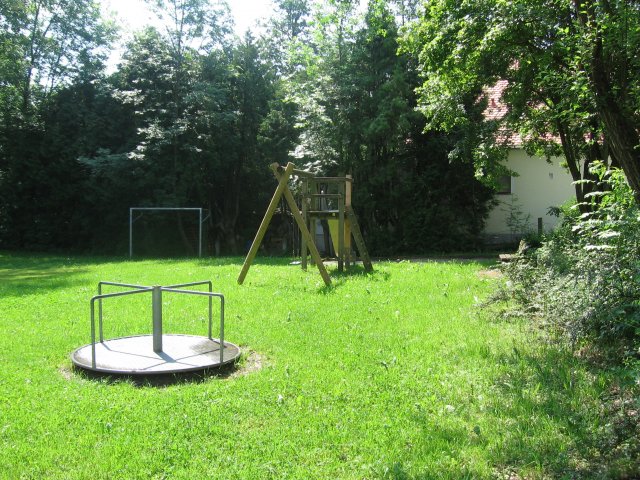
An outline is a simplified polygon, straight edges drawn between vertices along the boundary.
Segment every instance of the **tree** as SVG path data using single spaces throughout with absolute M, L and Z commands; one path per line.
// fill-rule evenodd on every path
M 396 14 L 399 18 L 400 26 L 405 26 L 409 22 L 418 18 L 420 0 L 391 0 L 387 2 L 389 4 L 389 8 L 395 10 Z
M 454 2 L 449 0 L 435 0 L 426 5 L 424 18 L 414 23 L 404 42 L 404 48 L 418 58 L 423 74 L 423 83 L 420 89 L 420 106 L 432 127 L 467 131 L 466 140 L 472 147 L 478 172 L 488 174 L 498 172 L 496 160 L 504 159 L 504 150 L 495 142 L 505 130 L 518 132 L 530 152 L 543 153 L 548 156 L 562 152 L 574 180 L 590 179 L 589 166 L 596 160 L 621 162 L 620 148 L 613 149 L 612 128 L 607 126 L 602 105 L 604 92 L 599 92 L 594 80 L 597 76 L 593 66 L 599 49 L 591 47 L 590 38 L 585 32 L 585 25 L 596 31 L 596 26 L 583 18 L 584 3 L 566 0 Z M 502 119 L 478 125 L 473 119 L 487 105 L 481 101 L 483 89 L 494 84 L 501 79 L 509 81 L 502 98 L 510 110 Z M 635 109 L 629 97 L 640 71 L 637 67 L 634 71 L 625 71 L 625 87 L 611 83 L 605 85 L 606 97 L 627 112 Z M 635 51 L 627 48 L 637 40 L 637 5 L 628 4 L 627 29 L 627 45 L 617 53 L 623 65 L 636 65 Z M 621 36 L 623 2 L 614 2 L 617 6 L 614 12 L 598 17 L 602 28 L 606 19 L 617 33 L 606 35 Z M 577 182 L 576 195 L 579 202 L 583 202 L 591 187 L 591 183 Z M 628 133 L 631 115 L 627 113 L 624 127 L 627 151 L 633 151 L 633 135 Z M 633 186 L 635 172 L 630 166 L 625 170 Z M 615 77 L 615 69 L 609 68 L 609 78 Z
M 230 9 L 224 0 L 146 0 L 164 27 L 164 32 L 174 59 L 178 62 L 190 51 L 205 53 L 210 51 L 217 46 L 225 45 L 231 30 Z
M 632 0 L 610 1 L 600 0 L 573 0 L 573 8 L 578 20 L 577 36 L 581 52 L 580 66 L 586 70 L 595 99 L 596 110 L 603 124 L 611 155 L 622 168 L 638 200 L 640 200 L 640 60 L 637 53 L 640 49 L 640 3 Z
M 159 206 L 186 206 L 192 202 L 200 204 L 205 198 L 198 198 L 199 171 L 207 160 L 202 148 L 204 132 L 199 129 L 207 123 L 202 117 L 210 114 L 201 107 L 206 104 L 207 88 L 202 81 L 202 57 L 227 45 L 228 23 L 228 6 L 208 0 L 150 0 L 149 3 L 162 23 L 161 31 L 149 28 L 139 33 L 125 55 L 120 74 L 122 84 L 118 95 L 123 101 L 134 105 L 138 127 L 138 144 L 129 154 L 130 159 L 145 165 L 148 183 L 143 201 Z M 177 229 L 187 249 L 193 249 L 180 213 L 177 217 Z
M 308 16 L 310 11 L 309 6 L 309 0 L 275 0 L 276 12 L 273 18 L 272 25 L 272 33 L 285 40 L 285 42 L 293 42 L 304 34 L 308 23 Z
M 302 55 L 294 57 L 295 65 L 290 84 L 293 99 L 299 107 L 298 126 L 302 133 L 296 154 L 308 167 L 317 171 L 330 169 L 345 171 L 349 163 L 349 117 L 355 106 L 350 96 L 355 92 L 354 83 L 358 72 L 351 70 L 357 20 L 356 9 L 356 2 L 349 0 L 334 0 L 322 5 L 317 4 L 312 19 L 309 35 L 310 39 L 308 48 L 302 51 Z
M 77 201 L 78 192 L 68 181 L 82 178 L 82 169 L 70 155 L 72 150 L 68 144 L 58 151 L 48 144 L 54 135 L 48 128 L 51 109 L 56 107 L 56 93 L 77 81 L 83 83 L 85 79 L 97 80 L 100 76 L 107 46 L 114 33 L 113 25 L 100 19 L 99 4 L 86 0 L 8 0 L 0 4 L 0 185 L 0 239 L 4 246 L 35 248 L 47 243 L 59 247 L 67 247 L 72 243 L 71 208 Z M 76 132 L 66 132 L 70 137 Z M 55 214 L 61 217 L 56 221 Z
M 351 167 L 358 186 L 354 196 L 362 210 L 363 223 L 371 239 L 372 248 L 379 252 L 411 252 L 444 251 L 477 246 L 491 196 L 490 191 L 474 179 L 472 166 L 467 162 L 450 163 L 447 154 L 452 145 L 453 136 L 425 131 L 425 118 L 415 110 L 417 100 L 413 89 L 418 85 L 415 63 L 409 55 L 398 53 L 398 18 L 384 1 L 370 1 L 365 15 L 363 27 L 359 30 L 354 48 L 352 71 L 359 72 L 356 78 L 359 94 L 353 97 L 354 106 L 349 123 L 360 132 L 351 140 L 355 161 Z
M 398 55 L 398 28 L 396 15 L 384 0 L 371 0 L 363 18 L 358 15 L 350 2 L 334 2 L 314 12 L 309 53 L 295 70 L 292 89 L 299 108 L 298 125 L 302 132 L 297 152 L 307 168 L 331 175 L 352 173 L 355 185 L 354 200 L 369 247 L 380 254 L 450 250 L 464 246 L 469 249 L 477 244 L 491 193 L 474 179 L 472 167 L 468 163 L 450 164 L 446 153 L 451 144 L 448 135 L 424 133 L 425 118 L 417 112 L 414 90 L 418 81 L 410 55 Z
M 476 234 L 483 217 L 484 194 L 470 175 L 469 164 L 450 165 L 445 153 L 450 144 L 448 135 L 422 133 L 426 121 L 415 109 L 416 66 L 409 54 L 398 56 L 398 23 L 416 17 L 415 0 L 371 0 L 365 17 L 358 13 L 359 1 L 333 0 L 320 4 L 302 0 L 279 0 L 270 36 L 256 41 L 249 32 L 242 40 L 228 36 L 227 7 L 212 0 L 149 0 L 163 24 L 140 31 L 128 45 L 118 72 L 105 79 L 94 37 L 81 40 L 102 22 L 88 19 L 85 30 L 70 29 L 59 49 L 48 25 L 61 24 L 56 12 L 69 2 L 8 0 L 0 5 L 0 69 L 2 120 L 0 131 L 0 235 L 4 247 L 73 248 L 82 245 L 113 252 L 123 247 L 122 222 L 128 206 L 201 206 L 210 209 L 209 230 L 219 252 L 237 252 L 254 232 L 272 188 L 268 164 L 293 158 L 329 175 L 351 173 L 357 183 L 355 203 L 361 206 L 361 224 L 379 252 L 450 249 Z M 188 225 L 178 216 L 177 223 L 165 226 L 175 252 L 176 241 L 192 247 Z M 25 45 L 46 38 L 33 56 Z M 89 12 L 98 12 L 92 2 L 77 2 Z M 26 201 L 37 197 L 38 207 Z M 419 211 L 414 217 L 404 211 Z M 70 40 L 79 31 L 81 38 Z
M 195 28 L 202 23 L 201 16 L 191 8 L 204 8 L 204 2 L 167 2 L 190 10 L 182 15 L 171 9 L 172 26 L 166 36 L 151 27 L 139 34 L 126 52 L 120 74 L 121 87 L 117 96 L 134 107 L 138 134 L 137 145 L 129 153 L 130 160 L 145 169 L 147 183 L 140 201 L 157 205 L 178 206 L 201 205 L 211 210 L 210 225 L 217 251 L 238 252 L 238 244 L 249 217 L 246 213 L 255 210 L 262 196 L 248 196 L 246 191 L 259 191 L 261 179 L 268 178 L 267 164 L 262 164 L 260 135 L 263 121 L 268 115 L 273 95 L 272 73 L 263 60 L 252 36 L 248 33 L 243 40 L 237 43 L 200 41 L 194 44 L 210 46 L 200 49 L 190 46 L 204 30 Z M 185 245 L 189 245 L 186 232 L 178 215 L 178 227 Z M 196 21 L 191 30 L 184 25 L 188 21 Z
M 216 216 L 215 224 L 218 234 L 218 243 L 222 243 L 229 252 L 237 253 L 239 249 L 238 240 L 247 237 L 245 230 L 248 226 L 251 234 L 256 230 L 253 224 L 255 215 L 250 212 L 265 210 L 263 204 L 268 196 L 270 176 L 267 167 L 269 163 L 283 159 L 265 158 L 260 139 L 264 124 L 269 114 L 274 93 L 274 80 L 268 67 L 261 59 L 259 50 L 251 33 L 247 32 L 243 40 L 234 46 L 227 60 L 228 74 L 226 78 L 228 91 L 227 104 L 225 108 L 223 129 L 211 137 L 211 150 L 216 152 L 215 168 L 211 173 L 211 180 L 218 179 L 212 184 L 208 197 L 208 202 Z M 222 178 L 224 186 L 220 185 Z
M 305 56 L 309 55 L 310 47 L 309 27 L 310 13 L 310 5 L 308 0 L 274 0 L 275 10 L 267 23 L 267 33 L 260 38 L 259 42 L 263 55 L 274 67 L 278 75 L 289 80 L 300 72 L 299 68 Z
M 59 84 L 72 78 L 80 72 L 86 65 L 103 60 L 107 56 L 104 48 L 113 37 L 115 30 L 114 25 L 102 20 L 98 3 L 88 0 L 31 0 L 25 1 L 9 0 L 0 7 L 0 23 L 3 27 L 3 44 L 9 48 L 4 55 L 10 55 L 17 63 L 21 75 L 13 76 L 11 87 L 20 91 L 21 109 L 24 115 L 33 104 L 33 90 L 36 89 L 40 98 L 46 98 Z

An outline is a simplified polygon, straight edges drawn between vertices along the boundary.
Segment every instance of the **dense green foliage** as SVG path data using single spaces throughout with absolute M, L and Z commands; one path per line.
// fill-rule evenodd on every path
M 562 155 L 574 180 L 577 204 L 565 213 L 562 226 L 542 242 L 541 248 L 531 251 L 506 269 L 509 280 L 500 298 L 509 300 L 518 314 L 541 321 L 548 330 L 565 334 L 577 354 L 608 353 L 626 375 L 615 401 L 605 402 L 606 408 L 619 411 L 622 421 L 611 420 L 607 425 L 618 437 L 610 451 L 638 456 L 637 387 L 640 331 L 639 216 L 637 201 L 640 196 L 640 119 L 638 105 L 640 26 L 640 4 L 635 1 L 561 0 L 467 1 L 435 0 L 424 3 L 424 16 L 411 25 L 403 39 L 403 50 L 416 57 L 422 75 L 418 103 L 430 127 L 459 134 L 459 148 L 452 153 L 471 154 L 478 173 L 490 180 L 503 173 L 501 162 L 510 146 L 521 142 L 529 152 L 550 156 Z M 484 120 L 481 113 L 490 105 L 500 113 Z M 504 106 L 488 104 L 497 93 Z
M 82 184 L 84 173 L 77 163 L 77 156 L 85 152 L 92 135 L 101 135 L 95 125 L 96 116 L 90 113 L 96 90 L 90 86 L 102 69 L 106 46 L 113 35 L 113 26 L 101 20 L 99 6 L 89 0 L 69 1 L 24 1 L 10 0 L 0 5 L 0 242 L 7 246 L 30 246 L 34 249 L 69 245 L 76 242 L 75 237 L 84 215 L 75 208 L 83 203 Z M 76 82 L 70 90 L 64 90 L 71 82 Z
M 598 201 L 598 208 L 587 209 L 586 213 L 580 214 L 576 206 L 566 209 L 561 227 L 544 239 L 540 248 L 527 252 L 505 269 L 509 280 L 494 298 L 509 302 L 509 313 L 539 319 L 548 331 L 557 332 L 559 340 L 567 340 L 573 350 L 585 357 L 600 357 L 621 370 L 623 376 L 613 399 L 604 403 L 604 408 L 612 411 L 608 430 L 616 436 L 612 452 L 603 452 L 604 458 L 621 453 L 631 458 L 640 456 L 640 423 L 637 413 L 640 378 L 640 266 L 638 259 L 640 244 L 640 211 L 631 189 L 620 170 L 609 170 L 602 164 L 595 164 L 591 169 L 596 180 L 588 199 L 593 202 Z
M 472 162 L 449 163 L 448 153 L 455 143 L 453 137 L 425 131 L 426 120 L 416 109 L 415 88 L 419 82 L 414 63 L 409 55 L 398 55 L 398 21 L 385 1 L 371 1 L 364 18 L 364 25 L 357 29 L 351 2 L 329 3 L 317 18 L 307 43 L 312 52 L 296 61 L 306 63 L 305 76 L 290 79 L 303 121 L 301 142 L 295 153 L 309 168 L 333 174 L 352 173 L 355 182 L 354 201 L 371 249 L 378 254 L 400 252 L 443 251 L 479 246 L 479 237 L 492 193 L 474 178 Z
M 243 287 L 235 282 L 242 258 L 199 261 L 162 260 L 126 262 L 118 259 L 0 254 L 0 348 L 3 366 L 0 393 L 0 479 L 161 479 L 227 478 L 250 479 L 371 479 L 620 478 L 636 477 L 638 461 L 615 447 L 615 422 L 605 419 L 602 403 L 616 386 L 617 372 L 590 368 L 585 362 L 549 345 L 523 322 L 496 322 L 493 316 L 480 314 L 473 305 L 493 288 L 494 281 L 477 274 L 486 266 L 473 262 L 377 263 L 373 274 L 342 275 L 332 270 L 333 287 L 326 289 L 316 271 L 305 272 L 284 260 L 263 260 L 253 267 Z M 69 353 L 89 340 L 89 299 L 101 279 L 148 284 L 168 284 L 210 279 L 226 299 L 226 339 L 242 346 L 245 355 L 234 375 L 158 387 L 88 378 L 70 370 Z M 108 338 L 150 332 L 149 299 L 135 296 L 112 299 L 104 305 L 105 334 Z M 202 335 L 206 330 L 207 302 L 182 296 L 163 296 L 166 332 Z
M 575 206 L 567 208 L 561 226 L 544 240 L 541 247 L 531 252 L 508 268 L 507 272 L 513 281 L 508 293 L 524 311 L 542 316 L 554 326 L 568 333 L 573 340 L 579 343 L 589 340 L 614 348 L 618 357 L 622 360 L 637 358 L 640 345 L 640 266 L 637 259 L 640 246 L 640 211 L 621 170 L 608 171 L 603 164 L 596 164 L 592 170 L 597 181 L 590 196 L 591 201 L 599 200 L 599 209 L 579 215 Z
M 415 90 L 419 81 L 411 55 L 398 55 L 398 25 L 415 17 L 416 2 L 370 1 L 365 14 L 358 13 L 356 2 L 334 1 L 313 5 L 304 1 L 279 1 L 266 33 L 256 39 L 249 31 L 242 39 L 230 35 L 228 11 L 221 3 L 201 0 L 148 2 L 163 23 L 163 27 L 143 29 L 128 43 L 116 72 L 106 75 L 103 67 L 104 53 L 113 35 L 113 25 L 100 19 L 95 3 L 36 0 L 3 4 L 0 19 L 3 29 L 0 56 L 3 84 L 0 100 L 0 244 L 6 248 L 126 252 L 129 206 L 198 207 L 208 209 L 206 253 L 240 252 L 252 237 L 275 184 L 267 165 L 293 160 L 303 167 L 327 174 L 352 174 L 355 181 L 354 204 L 373 254 L 387 254 L 476 248 L 492 192 L 474 179 L 472 162 L 449 163 L 448 152 L 456 142 L 454 136 L 423 131 L 427 121 L 416 110 Z M 143 253 L 194 253 L 197 227 L 192 215 L 146 215 L 139 222 L 137 243 Z M 72 14 L 63 18 L 58 12 L 73 5 Z M 42 19 L 53 19 L 49 29 Z
M 425 4 L 425 16 L 413 25 L 405 39 L 404 48 L 418 58 L 423 82 L 420 91 L 420 105 L 433 127 L 464 131 L 467 145 L 471 148 L 479 172 L 490 175 L 496 171 L 496 161 L 504 154 L 505 132 L 516 131 L 529 151 L 551 155 L 562 154 L 574 180 L 592 179 L 589 166 L 595 161 L 609 162 L 622 167 L 635 191 L 640 192 L 640 169 L 638 89 L 640 82 L 640 68 L 637 52 L 640 47 L 640 6 L 637 1 L 559 0 L 471 1 L 435 0 Z M 501 97 L 508 110 L 502 118 L 478 123 L 478 110 L 483 110 L 487 103 L 478 101 L 486 87 L 494 85 L 499 79 L 509 82 Z M 592 183 L 576 183 L 576 198 L 582 203 Z

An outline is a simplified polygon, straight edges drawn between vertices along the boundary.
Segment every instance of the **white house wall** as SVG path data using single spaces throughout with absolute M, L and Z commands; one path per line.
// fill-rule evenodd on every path
M 548 214 L 549 207 L 556 207 L 562 205 L 571 199 L 575 199 L 575 193 L 571 177 L 567 170 L 560 166 L 561 159 L 555 157 L 550 164 L 545 159 L 528 156 L 523 149 L 512 149 L 509 154 L 507 162 L 507 167 L 519 175 L 511 177 L 511 194 L 497 194 L 496 199 L 500 202 L 490 213 L 486 223 L 484 232 L 489 242 L 511 241 L 524 234 L 538 231 L 538 218 L 542 218 L 543 229 L 547 231 L 553 228 L 559 219 Z M 509 216 L 520 219 L 521 225 L 509 225 Z

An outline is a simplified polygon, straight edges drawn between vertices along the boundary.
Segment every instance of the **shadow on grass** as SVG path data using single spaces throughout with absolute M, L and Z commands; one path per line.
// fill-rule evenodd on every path
M 324 295 L 328 295 L 332 294 L 350 278 L 367 278 L 376 281 L 386 281 L 390 279 L 390 273 L 386 271 L 374 270 L 369 272 L 365 270 L 363 266 L 359 265 L 353 265 L 348 269 L 346 269 L 341 272 L 336 268 L 332 270 L 327 270 L 332 281 L 331 285 L 323 285 L 318 288 L 317 292 Z
M 97 264 L 95 259 L 69 258 L 52 256 L 19 254 L 15 255 L 0 254 L 0 296 L 21 296 L 74 286 L 82 284 L 82 280 L 77 277 L 88 272 L 89 266 Z
M 177 374 L 153 374 L 149 375 L 139 374 L 110 374 L 92 371 L 73 366 L 72 369 L 73 373 L 83 379 L 108 384 L 115 384 L 128 383 L 140 388 L 145 387 L 157 388 L 175 385 L 197 384 L 206 382 L 212 379 L 226 379 L 236 374 L 239 368 L 237 364 L 230 364 L 217 368 L 211 368 L 195 372 L 188 372 Z
M 507 355 L 500 355 L 495 359 L 504 366 L 502 376 L 496 380 L 497 394 L 493 411 L 500 412 L 506 429 L 507 422 L 511 425 L 504 433 L 504 442 L 499 451 L 493 452 L 495 464 L 503 466 L 502 471 L 518 471 L 532 465 L 546 478 L 637 478 L 640 473 L 640 459 L 628 457 L 623 452 L 610 456 L 619 440 L 612 437 L 610 428 L 602 428 L 612 420 L 606 416 L 603 404 L 612 386 L 620 381 L 615 371 L 603 369 L 578 358 L 566 348 L 552 342 L 532 350 L 527 346 L 516 347 Z
M 552 344 L 532 349 L 526 346 L 514 347 L 511 352 L 493 356 L 490 360 L 500 365 L 500 372 L 493 380 L 492 395 L 483 407 L 481 416 L 482 430 L 473 423 L 451 423 L 444 417 L 440 420 L 435 412 L 419 413 L 411 418 L 419 428 L 426 444 L 441 445 L 443 457 L 452 458 L 451 464 L 438 465 L 437 472 L 411 472 L 405 468 L 411 464 L 411 459 L 399 458 L 383 467 L 379 477 L 391 479 L 484 478 L 483 469 L 474 471 L 473 463 L 465 462 L 465 445 L 481 445 L 485 463 L 493 472 L 491 478 L 515 479 L 546 478 L 588 479 L 593 478 L 640 478 L 640 460 L 636 454 L 625 452 L 620 446 L 629 439 L 611 438 L 611 420 L 604 416 L 603 404 L 612 385 L 618 384 L 614 372 L 597 369 L 577 358 L 564 348 Z
M 199 384 L 214 380 L 227 380 L 254 373 L 262 368 L 265 357 L 247 346 L 243 346 L 241 355 L 235 362 L 218 367 L 210 368 L 198 371 L 175 374 L 161 374 L 143 375 L 109 374 L 97 372 L 73 365 L 69 368 L 65 367 L 60 370 L 68 381 L 75 376 L 91 381 L 109 384 L 116 384 L 127 383 L 140 388 L 148 387 L 153 388 L 158 388 L 175 385 Z
M 389 280 L 390 275 L 388 272 L 375 269 L 375 268 L 371 271 L 367 271 L 362 265 L 356 264 L 357 265 L 352 265 L 347 269 L 346 267 L 341 273 L 337 268 L 331 271 L 330 276 L 338 279 L 342 278 L 355 277 L 367 277 L 375 279 Z
M 454 467 L 441 467 L 433 472 L 426 472 L 416 475 L 411 475 L 402 463 L 397 462 L 382 469 L 382 470 L 376 477 L 386 480 L 441 480 L 445 479 L 456 480 L 476 480 L 480 477 L 474 472 L 468 472 L 466 468 L 459 469 Z
M 0 252 L 0 295 L 16 297 L 83 285 L 84 281 L 79 277 L 89 272 L 91 267 L 122 262 L 140 263 L 152 261 L 159 264 L 170 265 L 194 261 L 188 258 L 137 258 L 131 259 L 123 257 L 94 257 L 49 255 L 37 253 L 28 253 Z M 244 262 L 244 257 L 213 257 L 211 258 L 194 259 L 198 266 L 206 267 L 225 266 L 238 266 L 238 271 Z M 284 257 L 260 257 L 260 263 L 277 266 L 285 266 L 291 264 L 291 259 Z
M 559 345 L 547 344 L 533 350 L 526 345 L 514 347 L 510 353 L 497 356 L 494 360 L 502 366 L 502 374 L 494 381 L 496 395 L 490 402 L 501 443 L 490 451 L 490 463 L 506 478 L 634 478 L 640 473 L 638 460 L 608 458 L 605 446 L 608 442 L 602 426 L 608 421 L 603 417 L 602 402 L 608 387 L 615 379 L 613 373 L 597 369 L 577 358 L 568 350 Z

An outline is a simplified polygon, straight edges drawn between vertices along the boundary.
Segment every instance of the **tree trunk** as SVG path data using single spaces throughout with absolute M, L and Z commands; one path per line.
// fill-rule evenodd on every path
M 602 84 L 602 79 L 597 78 L 594 70 L 594 83 L 596 87 L 598 99 L 598 112 L 603 121 L 608 142 L 613 155 L 622 168 L 637 199 L 640 199 L 640 148 L 640 138 L 632 120 L 622 112 L 618 104 L 607 90 L 607 86 Z
M 569 171 L 573 181 L 578 207 L 582 213 L 589 211 L 585 197 L 588 192 L 587 188 L 587 184 L 579 182 L 584 179 L 580 169 L 579 159 L 577 156 L 573 147 L 572 140 L 567 132 L 560 124 L 557 125 L 562 147 Z M 588 172 L 588 161 L 586 158 L 583 172 Z
M 602 26 L 598 22 L 595 11 L 595 2 L 590 1 L 584 9 L 584 4 L 576 0 L 576 9 L 580 23 L 587 31 L 591 30 L 595 36 L 589 74 L 596 100 L 596 106 L 597 112 L 603 122 L 605 133 L 612 155 L 620 165 L 626 176 L 627 180 L 635 195 L 636 199 L 640 201 L 640 138 L 633 114 L 624 111 L 624 97 L 627 90 L 627 78 L 621 78 L 615 75 L 616 60 L 625 62 L 626 58 L 617 56 L 625 54 L 619 51 L 617 55 L 605 56 L 603 42 Z

